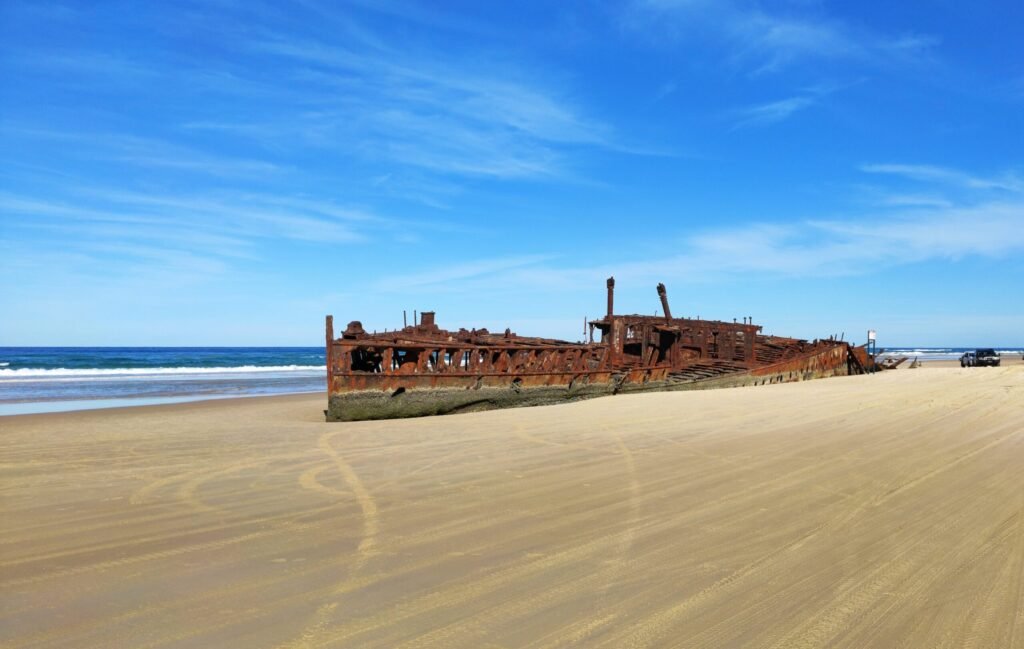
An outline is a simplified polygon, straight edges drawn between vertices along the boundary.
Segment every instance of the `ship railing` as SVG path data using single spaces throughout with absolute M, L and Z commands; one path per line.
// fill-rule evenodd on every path
M 386 346 L 369 344 L 343 345 L 332 354 L 334 375 L 361 374 L 407 375 L 412 374 L 445 374 L 478 375 L 567 373 L 583 373 L 607 369 L 607 347 L 578 345 L 536 345 L 525 347 L 518 345 L 496 345 L 478 346 L 455 343 L 438 344 L 435 340 L 433 345 Z

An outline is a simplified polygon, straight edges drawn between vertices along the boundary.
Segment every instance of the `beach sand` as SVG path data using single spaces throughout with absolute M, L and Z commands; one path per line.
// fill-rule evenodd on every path
M 0 645 L 7 647 L 824 647 L 1024 647 L 1024 365 L 1019 362 L 996 369 L 947 367 L 731 390 L 639 394 L 554 406 L 412 420 L 339 424 L 323 423 L 324 395 L 304 395 L 0 419 Z

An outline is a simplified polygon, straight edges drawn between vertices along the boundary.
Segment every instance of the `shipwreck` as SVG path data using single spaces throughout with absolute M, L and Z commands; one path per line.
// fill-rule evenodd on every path
M 762 334 L 762 327 L 744 317 L 743 323 L 672 317 L 664 284 L 657 285 L 663 315 L 615 315 L 614 310 L 614 278 L 607 279 L 607 314 L 601 319 L 588 321 L 588 342 L 577 342 L 520 336 L 506 329 L 502 334 L 483 329 L 444 330 L 435 323 L 435 312 L 423 312 L 411 325 L 392 332 L 367 333 L 359 321 L 351 321 L 336 339 L 332 316 L 326 316 L 326 352 L 328 405 L 325 415 L 329 422 L 426 416 L 478 410 L 548 404 L 631 392 L 703 389 L 768 384 L 863 373 L 873 369 L 873 359 L 865 350 L 833 337 L 811 341 Z

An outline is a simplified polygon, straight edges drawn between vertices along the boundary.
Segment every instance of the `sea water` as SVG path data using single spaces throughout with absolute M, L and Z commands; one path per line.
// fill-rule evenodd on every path
M 325 391 L 325 351 L 323 347 L 155 347 L 114 348 L 108 347 L 0 347 L 0 415 L 174 402 L 202 399 Z

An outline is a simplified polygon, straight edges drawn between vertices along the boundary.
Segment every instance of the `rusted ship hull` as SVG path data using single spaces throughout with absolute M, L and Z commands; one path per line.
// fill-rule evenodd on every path
M 795 381 L 864 372 L 864 363 L 848 344 L 837 340 L 808 341 L 759 335 L 761 327 L 746 321 L 742 323 L 672 318 L 662 284 L 658 287 L 665 316 L 613 315 L 613 279 L 608 280 L 608 316 L 589 323 L 591 342 L 577 343 L 548 339 L 520 337 L 508 331 L 496 335 L 484 330 L 446 331 L 435 326 L 433 312 L 424 312 L 422 320 L 395 332 L 366 333 L 359 322 L 351 322 L 341 336 L 335 339 L 332 316 L 327 316 L 327 344 L 328 418 L 331 422 L 427 416 L 476 410 L 541 405 L 631 392 L 703 389 Z M 600 341 L 593 342 L 595 330 L 600 332 Z

